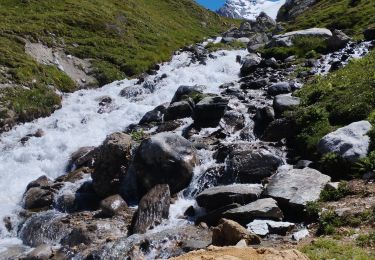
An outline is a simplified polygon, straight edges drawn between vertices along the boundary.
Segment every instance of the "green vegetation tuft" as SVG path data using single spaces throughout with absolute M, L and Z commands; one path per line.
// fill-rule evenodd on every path
M 295 94 L 302 99 L 302 104 L 296 111 L 292 117 L 296 122 L 298 134 L 296 136 L 295 144 L 297 149 L 303 154 L 309 156 L 316 154 L 316 146 L 321 138 L 328 133 L 340 127 L 356 121 L 367 119 L 375 109 L 375 51 L 373 51 L 365 57 L 361 59 L 351 61 L 346 67 L 322 77 L 318 77 L 306 85 Z
M 239 41 L 231 41 L 233 42 L 225 43 L 221 43 L 223 42 L 217 43 L 208 43 L 205 48 L 209 51 L 212 52 L 214 52 L 220 50 L 230 50 L 245 49 L 247 46 L 247 44 Z
M 340 259 L 365 260 L 375 260 L 375 252 L 369 252 L 362 248 L 356 246 L 352 244 L 344 243 L 331 239 L 325 239 L 321 238 L 313 241 L 312 243 L 301 248 L 301 251 L 305 254 L 312 260 L 336 259 Z
M 368 234 L 363 234 L 359 236 L 358 236 L 357 240 L 357 244 L 362 247 L 375 247 L 375 231 L 373 231 Z
M 350 35 L 357 37 L 362 37 L 363 28 L 375 24 L 375 5 L 373 0 L 319 0 L 316 4 L 309 8 L 295 19 L 287 24 L 286 29 L 290 31 L 293 30 L 305 29 L 313 27 L 324 27 L 330 29 L 339 29 Z
M 348 187 L 348 183 L 345 181 L 343 181 L 339 183 L 339 185 L 338 189 L 324 189 L 320 195 L 320 200 L 323 201 L 337 201 L 345 197 L 350 194 L 349 188 Z

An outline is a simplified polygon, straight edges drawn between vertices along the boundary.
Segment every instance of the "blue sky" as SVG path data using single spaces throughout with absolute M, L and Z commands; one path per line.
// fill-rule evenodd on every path
M 214 10 L 216 10 L 220 8 L 225 2 L 225 0 L 198 0 L 196 1 L 207 8 Z

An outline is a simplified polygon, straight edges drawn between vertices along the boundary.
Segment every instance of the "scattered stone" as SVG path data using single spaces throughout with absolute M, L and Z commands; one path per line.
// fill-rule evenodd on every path
M 171 103 L 179 102 L 184 100 L 190 97 L 194 99 L 194 96 L 201 95 L 206 88 L 205 86 L 196 85 L 194 86 L 180 86 L 175 93 L 173 98 L 172 99 Z
M 251 53 L 245 57 L 244 60 L 243 64 L 241 68 L 241 76 L 246 76 L 254 72 L 259 66 L 262 60 L 260 56 L 254 53 Z
M 156 108 L 146 113 L 142 118 L 139 123 L 140 124 L 157 123 L 158 123 L 162 122 L 163 116 L 166 111 L 168 105 L 167 104 L 163 104 L 156 107 Z
M 371 130 L 372 126 L 368 121 L 359 121 L 338 129 L 338 130 L 328 134 L 321 139 L 317 147 L 318 151 L 322 154 L 331 153 L 335 153 L 339 155 L 343 158 L 351 162 L 355 162 L 362 158 L 367 156 L 369 148 L 370 139 L 367 133 Z
M 291 92 L 291 86 L 289 82 L 280 82 L 278 83 L 272 84 L 268 89 L 267 91 L 268 95 L 274 96 L 282 94 L 286 94 Z
M 246 224 L 258 218 L 266 219 L 281 220 L 283 217 L 283 213 L 278 206 L 276 200 L 269 198 L 261 199 L 246 205 L 237 208 L 231 209 L 223 213 L 222 216 L 225 218 L 237 221 L 242 224 Z
M 263 190 L 263 186 L 258 184 L 233 184 L 225 186 L 220 186 L 209 188 L 200 193 L 196 198 L 197 202 L 199 206 L 210 210 L 219 208 L 233 203 L 237 203 L 242 205 L 247 204 L 256 200 L 259 198 Z
M 264 195 L 276 199 L 280 204 L 282 206 L 299 209 L 303 209 L 308 202 L 313 202 L 319 200 L 320 194 L 331 179 L 329 176 L 323 174 L 316 170 L 308 168 L 303 169 L 294 169 L 277 173 L 271 177 L 265 191 Z
M 93 167 L 94 162 L 95 158 L 95 151 L 94 153 L 95 147 L 82 147 L 80 148 L 75 152 L 71 154 L 67 169 L 68 168 L 69 171 L 73 170 L 74 168 L 78 169 L 84 167 Z
M 147 192 L 157 184 L 169 184 L 170 189 L 172 194 L 175 194 L 188 186 L 193 175 L 193 170 L 198 161 L 196 151 L 188 140 L 176 134 L 170 133 L 159 133 L 143 141 L 137 150 L 133 163 L 137 178 L 138 183 L 143 194 Z
M 220 96 L 210 96 L 204 98 L 199 102 L 195 106 L 193 114 L 194 123 L 198 126 L 203 127 L 214 127 L 218 126 L 220 121 L 224 114 L 227 108 L 228 100 Z
M 172 103 L 167 109 L 164 116 L 164 120 L 166 121 L 170 121 L 183 118 L 189 117 L 191 116 L 193 112 L 193 108 L 194 104 L 192 100 L 190 101 L 181 101 Z
M 275 120 L 275 112 L 273 108 L 269 106 L 265 106 L 267 107 L 262 107 L 257 109 L 255 119 L 260 123 L 265 125 L 270 123 L 271 122 Z
M 287 118 L 281 118 L 273 121 L 267 126 L 261 138 L 262 140 L 270 142 L 276 142 L 281 140 L 285 138 L 290 138 L 294 136 L 296 131 L 294 121 Z
M 240 240 L 245 240 L 248 245 L 260 244 L 260 239 L 258 236 L 251 233 L 245 228 L 236 222 L 231 220 L 225 219 L 221 219 L 218 226 L 213 229 L 212 244 L 218 246 L 227 246 L 236 245 Z
M 138 233 L 142 234 L 146 232 L 146 231 L 155 227 L 161 223 L 163 219 L 168 219 L 170 203 L 171 199 L 170 195 L 169 186 L 165 184 L 161 185 L 157 185 L 153 188 L 145 195 L 142 198 L 139 203 L 137 212 L 135 214 L 132 223 L 132 233 Z
M 207 224 L 209 226 L 214 226 L 218 225 L 218 221 L 223 217 L 223 213 L 229 210 L 237 208 L 241 206 L 242 205 L 236 204 L 230 204 L 218 209 L 216 209 L 212 211 L 210 211 L 204 215 L 197 218 L 196 223 L 197 224 L 202 223 L 202 222 Z
M 110 217 L 120 214 L 120 213 L 128 208 L 127 204 L 126 203 L 122 198 L 120 195 L 113 195 L 101 201 L 100 206 L 101 210 L 103 215 Z
M 286 94 L 288 95 L 278 95 L 274 98 L 273 105 L 274 108 L 277 115 L 281 115 L 282 113 L 286 111 L 291 110 L 299 106 L 301 101 L 300 102 L 300 98 L 291 96 L 291 95 Z
M 260 89 L 264 87 L 268 84 L 268 81 L 264 79 L 261 79 L 257 80 L 245 81 L 245 82 L 241 84 L 241 89 Z
M 269 234 L 276 234 L 284 236 L 289 232 L 295 227 L 295 224 L 290 222 L 283 222 L 268 220 L 254 220 L 254 221 L 248 224 L 247 227 L 250 231 L 260 236 L 265 236 Z
M 129 98 L 127 99 L 136 97 L 145 93 L 145 89 L 143 87 L 139 86 L 129 86 L 120 91 L 120 96 L 122 97 Z
M 24 208 L 27 209 L 37 209 L 49 207 L 52 205 L 54 196 L 53 192 L 47 188 L 39 187 L 33 187 L 28 190 L 25 194 L 23 199 L 24 203 Z
M 299 241 L 303 239 L 308 236 L 309 236 L 309 232 L 308 229 L 303 229 L 299 231 L 294 233 L 292 236 L 293 239 L 297 241 Z
M 39 187 L 47 187 L 51 185 L 52 183 L 52 181 L 46 176 L 44 175 L 31 182 L 27 185 L 26 191 L 27 191 L 32 188 Z
M 101 146 L 96 149 L 96 158 L 92 175 L 93 185 L 95 191 L 100 197 L 104 198 L 119 193 L 121 180 L 125 176 L 131 157 L 131 151 L 132 143 L 131 136 L 123 133 L 113 133 L 107 137 Z
M 223 125 L 224 126 L 222 126 L 224 130 L 230 133 L 233 133 L 242 129 L 245 125 L 245 118 L 243 114 L 239 112 L 232 110 L 228 111 L 226 111 L 222 119 Z

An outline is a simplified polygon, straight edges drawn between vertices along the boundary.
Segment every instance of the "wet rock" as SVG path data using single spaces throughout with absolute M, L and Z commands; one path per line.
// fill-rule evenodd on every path
M 277 202 L 273 199 L 269 198 L 261 199 L 243 206 L 237 208 L 231 209 L 223 213 L 222 216 L 229 219 L 234 220 L 244 225 L 258 218 L 263 219 L 280 220 L 284 217 L 282 212 L 278 206 Z
M 291 86 L 289 82 L 280 82 L 278 83 L 272 84 L 268 89 L 267 91 L 268 95 L 274 96 L 282 94 L 286 94 L 291 92 Z
M 143 87 L 139 86 L 129 86 L 120 91 L 120 96 L 122 97 L 129 98 L 127 99 L 136 97 L 145 93 L 145 89 Z
M 103 215 L 110 217 L 120 214 L 123 211 L 128 207 L 126 203 L 122 198 L 120 195 L 113 195 L 101 201 L 100 206 L 101 210 Z
M 165 121 L 169 121 L 184 118 L 192 116 L 194 104 L 192 100 L 190 101 L 191 100 L 187 101 L 181 101 L 172 103 L 167 109 L 165 115 L 164 114 L 164 119 Z
M 337 70 L 343 67 L 344 65 L 341 60 L 336 60 L 332 62 L 331 65 L 330 70 L 328 71 L 332 72 Z
M 266 128 L 261 138 L 262 140 L 272 142 L 276 142 L 281 140 L 285 138 L 290 138 L 294 136 L 295 132 L 295 125 L 293 121 L 287 118 L 279 118 L 281 119 L 277 119 L 269 124 Z
M 47 187 L 51 185 L 52 183 L 52 181 L 46 176 L 44 175 L 31 182 L 27 185 L 26 191 L 27 191 L 32 188 L 39 187 Z
M 69 228 L 61 220 L 65 216 L 59 213 L 52 211 L 48 211 L 46 212 L 38 213 L 29 218 L 22 227 L 19 233 L 19 236 L 23 243 L 27 245 L 32 247 L 36 247 L 45 244 L 51 244 L 58 243 L 64 236 L 70 232 Z
M 299 106 L 301 101 L 300 102 L 300 98 L 291 96 L 289 95 L 278 95 L 274 98 L 273 105 L 274 109 L 276 113 L 276 114 L 280 115 L 284 112 L 290 110 L 291 110 Z
M 273 68 L 275 69 L 279 67 L 279 65 L 276 59 L 274 58 L 268 58 L 270 59 L 266 59 L 262 61 L 261 65 L 264 67 L 269 68 Z
M 129 135 L 122 133 L 115 133 L 108 136 L 101 146 L 96 149 L 97 157 L 94 166 L 94 172 L 92 173 L 93 185 L 95 192 L 101 197 L 107 197 L 111 195 L 119 193 L 121 179 L 126 175 L 126 171 L 128 167 L 131 156 L 131 151 L 132 143 L 131 138 Z
M 162 122 L 163 116 L 166 111 L 168 104 L 163 104 L 156 107 L 156 108 L 146 113 L 142 118 L 139 123 L 139 124 L 143 125 L 141 124 L 157 123 Z
M 236 222 L 231 220 L 225 219 L 221 219 L 218 226 L 213 229 L 212 244 L 218 246 L 227 246 L 236 245 L 240 240 L 245 240 L 248 245 L 260 244 L 260 238 L 256 235 L 250 232 L 245 228 Z
M 172 99 L 171 103 L 179 102 L 184 100 L 190 97 L 194 99 L 194 96 L 197 96 L 201 95 L 206 88 L 205 86 L 196 85 L 194 86 L 180 86 L 175 93 Z
M 349 42 L 351 40 L 349 36 L 346 35 L 346 34 L 339 30 L 335 30 L 333 31 L 333 35 L 331 38 L 327 39 L 327 47 L 332 51 L 336 51 L 341 49 L 345 47 Z
M 275 112 L 273 108 L 268 106 L 264 107 L 262 107 L 257 109 L 255 117 L 257 121 L 257 123 L 259 123 L 263 125 L 266 125 L 275 120 Z
M 163 219 L 168 219 L 170 203 L 171 199 L 170 195 L 169 186 L 165 184 L 161 185 L 157 185 L 153 188 L 145 195 L 141 199 L 139 204 L 138 209 L 134 216 L 132 225 L 131 229 L 133 233 L 137 233 L 144 234 L 148 229 L 152 229 L 161 223 Z
M 49 245 L 44 244 L 39 246 L 34 249 L 29 253 L 27 255 L 25 258 L 25 260 L 47 260 L 52 258 L 53 252 L 52 247 Z
M 155 186 L 157 184 L 169 184 L 172 195 L 187 187 L 190 182 L 193 175 L 193 169 L 198 161 L 197 158 L 196 151 L 188 140 L 176 134 L 170 133 L 159 133 L 143 141 L 137 151 L 134 160 L 134 167 L 140 188 L 145 193 Z
M 65 246 L 74 247 L 80 245 L 88 245 L 93 244 L 95 238 L 93 234 L 85 228 L 77 227 L 78 228 L 73 228 L 69 234 L 62 238 L 61 243 L 61 244 Z
M 335 153 L 339 155 L 343 158 L 351 162 L 354 162 L 366 156 L 368 152 L 369 148 L 370 139 L 367 133 L 371 130 L 372 126 L 368 121 L 359 121 L 346 126 L 339 129 L 323 137 L 318 144 L 317 149 L 322 154 L 331 153 Z
M 226 112 L 225 113 L 222 119 L 224 124 L 222 127 L 228 132 L 231 133 L 241 130 L 245 125 L 245 119 L 243 114 L 239 112 L 231 110 Z
M 254 201 L 258 199 L 263 191 L 263 186 L 258 184 L 234 184 L 230 185 L 213 187 L 207 189 L 200 193 L 196 198 L 197 202 L 199 206 L 208 209 L 215 209 L 234 203 L 242 204 L 243 205 Z
M 53 202 L 54 195 L 52 191 L 48 188 L 38 187 L 33 187 L 28 190 L 24 195 L 23 202 L 24 200 L 24 208 L 27 209 L 38 209 L 51 207 L 51 206 Z
M 283 164 L 283 160 L 269 151 L 261 148 L 261 149 L 240 150 L 236 150 L 231 152 L 226 163 L 228 172 L 237 180 L 243 183 L 248 183 L 261 182 L 265 178 L 271 176 L 276 170 L 279 166 Z
M 245 82 L 241 84 L 241 89 L 260 89 L 264 87 L 268 84 L 268 81 L 264 79 L 261 79 L 257 80 L 251 80 L 247 81 L 247 79 Z
M 364 30 L 364 36 L 366 41 L 370 41 L 375 40 L 375 29 L 374 27 L 372 28 L 368 28 Z
M 184 122 L 181 120 L 174 120 L 172 121 L 167 121 L 160 124 L 159 125 L 156 130 L 155 132 L 158 133 L 164 132 L 168 132 L 173 131 L 182 126 Z
M 95 158 L 95 153 L 94 151 L 95 147 L 82 147 L 80 148 L 75 152 L 71 154 L 67 169 L 70 171 L 75 167 L 77 169 L 83 167 L 93 167 L 94 162 Z
M 254 220 L 254 221 L 248 224 L 247 227 L 250 231 L 256 234 L 261 236 L 265 236 L 268 234 L 276 234 L 284 236 L 289 232 L 295 227 L 295 224 L 290 222 L 283 222 L 268 220 Z
M 220 121 L 224 114 L 227 108 L 228 100 L 220 96 L 210 96 L 204 98 L 199 102 L 195 106 L 193 114 L 194 123 L 198 126 L 203 127 L 214 127 L 218 126 Z
M 308 202 L 313 202 L 319 200 L 320 194 L 331 179 L 329 176 L 323 174 L 316 170 L 308 168 L 302 169 L 294 169 L 277 173 L 271 177 L 265 191 L 264 196 L 272 197 L 278 201 L 280 205 L 289 208 L 300 210 L 304 208 Z
M 205 223 L 209 226 L 214 226 L 218 225 L 219 220 L 223 217 L 223 213 L 229 210 L 237 208 L 241 206 L 242 205 L 236 204 L 231 204 L 220 208 L 210 211 L 203 215 L 197 218 L 195 223 L 197 224 L 201 223 Z
M 254 72 L 259 66 L 262 60 L 260 56 L 256 54 L 252 53 L 251 53 L 245 57 L 244 60 L 243 64 L 241 68 L 241 76 L 246 76 Z

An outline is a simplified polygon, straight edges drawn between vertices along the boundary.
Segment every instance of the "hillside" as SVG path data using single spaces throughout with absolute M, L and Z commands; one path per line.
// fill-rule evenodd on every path
M 74 91 L 81 83 L 86 87 L 102 85 L 127 76 L 135 76 L 153 67 L 154 64 L 169 59 L 173 51 L 191 43 L 202 40 L 205 36 L 214 35 L 230 27 L 233 21 L 223 18 L 200 7 L 192 0 L 175 1 L 171 0 L 111 0 L 107 1 L 87 0 L 78 1 L 66 0 L 60 1 L 44 0 L 40 1 L 0 0 L 0 80 L 0 129 L 7 129 L 16 121 L 27 121 L 37 117 L 47 115 L 60 104 L 60 98 L 54 93 L 54 89 L 65 92 Z M 73 59 L 76 74 L 87 76 L 89 82 L 78 77 L 75 81 L 51 64 L 56 62 L 42 61 L 45 65 L 38 64 L 33 58 L 25 53 L 24 46 L 29 43 L 31 51 L 50 55 L 53 61 L 56 57 L 56 52 L 60 53 L 58 57 L 64 56 L 69 64 L 69 59 Z
M 328 0 L 320 0 L 299 15 L 293 20 L 288 22 L 286 27 L 289 31 L 314 27 L 323 27 L 331 29 L 339 29 L 344 31 L 348 34 L 360 37 L 364 28 L 370 25 L 375 25 L 375 2 L 372 0 L 338 0 L 334 1 Z M 286 11 L 281 8 L 280 12 Z

